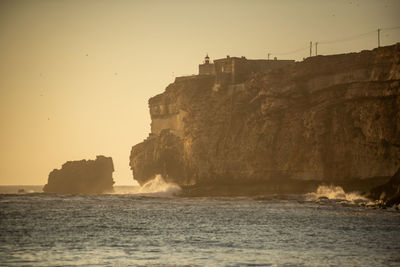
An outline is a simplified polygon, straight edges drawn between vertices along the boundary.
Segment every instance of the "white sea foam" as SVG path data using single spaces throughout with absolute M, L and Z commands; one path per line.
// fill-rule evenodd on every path
M 343 187 L 330 185 L 331 186 L 321 185 L 323 186 L 319 186 L 316 192 L 314 192 L 306 194 L 306 198 L 308 201 L 312 201 L 324 199 L 327 199 L 339 201 L 345 201 L 353 203 L 370 203 L 369 199 L 368 199 L 356 192 L 350 192 L 346 193 L 343 189 Z
M 181 188 L 177 184 L 173 183 L 169 183 L 165 181 L 162 175 L 158 174 L 151 180 L 150 180 L 142 186 L 114 186 L 114 190 L 111 194 L 115 194 L 119 195 L 123 194 L 134 195 L 148 196 L 163 197 L 171 197 L 176 195 L 181 192 Z
M 137 193 L 137 194 L 144 195 L 158 196 L 165 197 L 169 197 L 173 196 L 177 194 L 181 191 L 181 189 L 177 184 L 171 183 L 167 183 L 160 174 L 157 174 L 154 179 L 151 180 L 146 183 L 141 187 Z

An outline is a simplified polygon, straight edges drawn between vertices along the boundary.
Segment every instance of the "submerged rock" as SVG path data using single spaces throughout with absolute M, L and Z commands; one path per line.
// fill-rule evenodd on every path
M 43 191 L 49 193 L 76 194 L 99 194 L 113 191 L 113 185 L 114 183 L 112 175 L 114 168 L 112 158 L 103 156 L 97 156 L 95 160 L 91 160 L 69 161 L 62 165 L 61 169 L 55 169 L 49 174 L 48 183 L 44 186 Z
M 386 183 L 382 185 L 376 187 L 371 190 L 369 195 L 372 199 L 380 201 L 382 201 L 384 206 L 390 206 L 399 205 L 400 203 L 400 167 L 390 180 Z
M 339 185 L 346 191 L 368 191 L 375 186 L 386 182 L 399 167 L 400 158 L 400 44 L 357 53 L 313 57 L 264 72 L 255 72 L 234 81 L 234 70 L 239 71 L 248 67 L 239 65 L 232 59 L 233 64 L 216 71 L 216 75 L 201 75 L 178 78 L 163 93 L 153 97 L 149 101 L 151 120 L 151 133 L 145 141 L 132 147 L 130 165 L 135 179 L 142 185 L 159 173 L 169 182 L 178 183 L 189 195 L 200 195 L 207 191 L 212 195 L 251 195 L 267 193 L 300 193 L 314 191 L 321 183 Z

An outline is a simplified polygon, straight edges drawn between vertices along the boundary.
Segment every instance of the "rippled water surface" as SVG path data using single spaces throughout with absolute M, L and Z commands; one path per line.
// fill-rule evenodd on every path
M 255 266 L 275 265 L 336 266 L 400 266 L 400 213 L 395 210 L 381 210 L 332 201 L 306 201 L 300 196 L 258 199 L 242 198 L 171 198 L 149 197 L 130 194 L 94 195 L 58 195 L 38 193 L 24 194 L 0 194 L 0 265 L 20 266 L 25 265 L 97 265 L 111 266 L 144 265 Z

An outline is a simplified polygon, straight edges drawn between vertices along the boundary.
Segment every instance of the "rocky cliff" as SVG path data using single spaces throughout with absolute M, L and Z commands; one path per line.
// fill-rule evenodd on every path
M 48 183 L 44 186 L 43 191 L 49 193 L 74 194 L 99 194 L 113 191 L 113 186 L 114 182 L 112 176 L 114 170 L 112 158 L 111 157 L 97 156 L 95 160 L 91 160 L 69 161 L 62 165 L 61 169 L 55 169 L 49 174 Z
M 388 206 L 399 205 L 400 203 L 400 167 L 398 170 L 388 182 L 382 185 L 378 186 L 374 188 L 370 191 L 368 196 L 372 199 L 382 201 L 383 206 Z
M 214 75 L 202 75 L 180 78 L 166 88 L 165 92 L 150 99 L 149 104 L 152 122 L 150 135 L 144 142 L 134 146 L 131 151 L 130 164 L 135 178 L 141 185 L 159 173 L 167 180 L 181 185 L 189 195 L 201 195 L 260 194 L 270 192 L 302 192 L 311 190 L 320 183 L 333 183 L 349 189 L 367 190 L 388 180 L 396 171 L 400 164 L 400 44 L 357 53 L 314 57 L 263 73 L 254 73 L 241 84 L 217 84 Z

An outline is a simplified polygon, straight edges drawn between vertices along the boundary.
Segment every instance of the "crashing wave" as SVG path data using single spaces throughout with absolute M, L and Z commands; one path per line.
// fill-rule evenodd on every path
M 314 192 L 306 194 L 306 200 L 311 201 L 316 201 L 326 199 L 338 201 L 344 201 L 356 204 L 362 203 L 366 204 L 370 202 L 370 200 L 356 192 L 351 192 L 347 193 L 341 188 L 343 187 L 330 185 L 331 186 L 321 185 L 323 186 L 319 186 L 316 192 Z
M 125 195 L 151 196 L 154 197 L 172 197 L 177 195 L 181 192 L 181 188 L 177 184 L 171 183 L 166 182 L 160 174 L 157 174 L 153 179 L 148 181 L 142 186 L 114 186 L 114 192 L 108 194 Z
M 116 195 L 124 194 L 144 196 L 163 197 L 171 197 L 176 195 L 181 192 L 181 188 L 177 184 L 171 183 L 167 183 L 159 173 L 153 179 L 148 181 L 142 186 L 115 186 L 114 192 L 109 194 L 118 194 Z
M 146 183 L 141 187 L 137 193 L 137 194 L 144 195 L 158 196 L 167 197 L 174 196 L 180 193 L 181 192 L 181 188 L 176 184 L 172 183 L 167 183 L 160 174 L 157 174 L 154 179 L 151 180 Z

